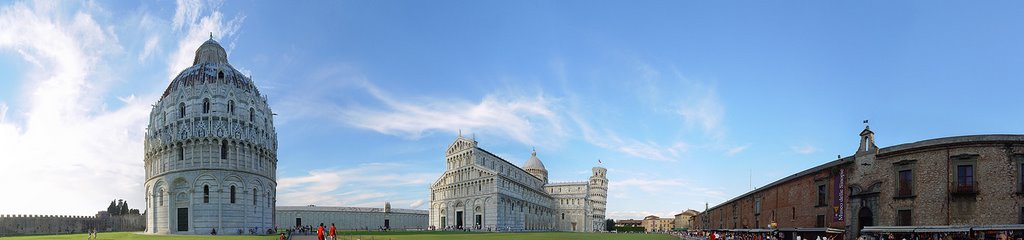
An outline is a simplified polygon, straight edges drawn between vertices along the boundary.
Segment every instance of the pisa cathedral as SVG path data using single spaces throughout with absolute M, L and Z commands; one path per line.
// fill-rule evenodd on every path
M 430 187 L 429 225 L 436 228 L 470 229 L 476 231 L 561 231 L 584 232 L 603 231 L 605 226 L 605 216 L 608 182 L 605 168 L 598 166 L 592 168 L 592 174 L 588 181 L 557 183 L 548 183 L 548 173 L 534 150 L 522 168 L 479 147 L 475 140 L 460 136 L 446 148 L 446 170 Z
M 262 96 L 251 79 L 228 64 L 226 50 L 210 37 L 196 52 L 193 65 L 183 70 L 173 80 L 153 107 L 149 117 L 144 146 L 145 189 L 147 213 L 145 232 L 163 234 L 209 234 L 215 229 L 221 234 L 233 234 L 251 229 L 262 232 L 274 226 L 276 187 L 277 143 L 272 111 L 268 106 L 266 97 Z

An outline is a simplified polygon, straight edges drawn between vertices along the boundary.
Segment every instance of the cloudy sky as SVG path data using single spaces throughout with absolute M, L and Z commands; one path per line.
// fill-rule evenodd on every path
M 669 216 L 689 208 L 700 210 L 790 174 L 855 152 L 863 119 L 869 119 L 880 147 L 952 135 L 1024 132 L 1024 111 L 1019 110 L 1024 81 L 1024 5 L 1020 2 L 955 3 L 870 1 L 837 2 L 537 1 L 213 1 L 85 1 L 0 1 L 0 209 L 0 214 L 93 214 L 115 198 L 127 199 L 131 207 L 143 207 L 143 136 L 150 107 L 175 74 L 188 66 L 196 48 L 212 34 L 225 47 L 234 66 L 252 77 L 275 111 L 279 142 L 278 205 L 379 206 L 390 200 L 395 207 L 425 209 L 429 184 L 444 171 L 443 149 L 460 133 L 475 137 L 482 147 L 514 163 L 523 163 L 535 147 L 554 181 L 583 181 L 600 158 L 610 173 L 608 216 L 615 219 Z

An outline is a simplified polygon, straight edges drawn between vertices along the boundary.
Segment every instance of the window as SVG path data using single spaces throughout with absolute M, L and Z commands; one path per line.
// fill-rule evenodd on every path
M 913 192 L 912 185 L 913 181 L 912 170 L 901 170 L 898 173 L 897 197 L 903 197 L 912 196 Z
M 180 103 L 179 106 L 179 118 L 184 118 L 185 116 L 186 108 L 184 103 Z
M 897 213 L 897 218 L 896 225 L 899 226 L 911 226 L 912 224 L 912 214 L 911 210 L 907 209 L 903 210 L 898 210 Z
M 236 204 L 236 188 L 235 186 L 231 186 L 230 189 L 230 203 L 234 204 L 235 202 Z
M 219 80 L 223 80 L 224 78 L 224 73 L 222 72 L 218 72 L 218 78 Z
M 827 188 L 826 184 L 822 183 L 819 183 L 817 187 L 817 205 L 818 207 L 827 205 Z
M 754 214 L 756 215 L 760 215 L 761 211 L 761 200 L 760 198 L 756 198 L 755 200 L 754 209 Z M 759 226 L 758 224 L 757 226 Z
M 562 213 L 561 218 L 562 219 L 564 220 L 565 219 L 565 215 L 566 214 Z
M 203 103 L 203 113 L 206 114 L 210 112 L 210 102 L 208 98 L 204 98 Z
M 252 191 L 253 196 L 252 201 L 253 199 L 253 204 L 254 206 L 257 205 L 257 192 L 255 188 L 253 188 L 253 193 Z
M 159 194 L 159 199 L 158 199 L 160 207 L 161 206 L 165 205 L 163 204 L 164 200 L 164 196 L 163 191 L 160 191 Z
M 178 150 L 179 154 L 178 154 L 179 156 L 179 160 L 182 161 L 184 160 L 184 151 L 183 146 L 179 146 Z
M 253 122 L 254 120 L 254 108 L 250 108 L 249 114 L 249 118 L 250 122 Z
M 816 224 L 815 226 L 819 228 L 825 227 L 825 215 L 817 215 L 816 218 Z
M 974 192 L 974 165 L 957 165 L 957 179 L 956 192 Z
M 228 150 L 227 141 L 222 141 L 221 150 L 221 159 L 227 159 L 228 154 Z
M 234 108 L 235 110 L 235 105 L 233 100 L 229 100 L 228 105 L 228 112 L 229 114 L 233 114 L 235 113 Z
M 1017 193 L 1024 193 L 1024 155 L 1015 155 L 1013 160 L 1017 160 Z
M 208 185 L 204 185 L 203 190 L 203 203 L 209 203 L 209 187 Z
M 1024 207 L 1021 207 L 1021 211 L 1019 215 L 1019 218 L 1018 223 L 1020 224 L 1024 224 Z

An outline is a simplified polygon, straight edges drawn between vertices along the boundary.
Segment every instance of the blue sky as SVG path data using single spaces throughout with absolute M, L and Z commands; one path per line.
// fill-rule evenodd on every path
M 460 133 L 475 136 L 482 147 L 520 165 L 535 147 L 554 181 L 583 181 L 600 158 L 610 177 L 608 216 L 615 219 L 638 218 L 652 214 L 667 217 L 689 208 L 700 210 L 793 173 L 855 152 L 863 119 L 870 119 L 879 147 L 945 136 L 997 133 L 1018 134 L 1024 131 L 1024 112 L 1017 111 L 1024 66 L 1024 6 L 1019 2 L 918 2 L 864 1 L 853 3 L 820 2 L 560 1 L 241 1 L 45 2 L 3 1 L 0 13 L 0 182 L 15 198 L 0 198 L 0 214 L 93 214 L 113 198 L 125 198 L 134 207 L 143 206 L 142 138 L 150 108 L 171 78 L 188 65 L 196 48 L 212 34 L 228 51 L 231 65 L 252 76 L 277 114 L 279 205 L 381 206 L 389 200 L 397 207 L 425 209 L 429 185 L 444 171 L 443 149 Z

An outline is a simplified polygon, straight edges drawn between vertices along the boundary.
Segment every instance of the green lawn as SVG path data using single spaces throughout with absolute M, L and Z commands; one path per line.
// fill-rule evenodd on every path
M 504 240 L 513 239 L 536 240 L 570 240 L 574 239 L 599 240 L 611 239 L 638 240 L 667 240 L 676 239 L 670 235 L 660 234 L 624 234 L 590 233 L 543 232 L 535 233 L 476 233 L 454 232 L 385 232 L 346 231 L 339 233 L 338 240 L 414 240 L 437 239 L 463 239 Z M 220 240 L 251 239 L 267 240 L 276 239 L 277 236 L 169 236 L 119 232 L 120 233 L 101 233 L 99 239 L 104 240 L 164 239 L 169 240 L 216 239 Z M 0 239 L 23 240 L 37 239 L 58 240 L 66 239 L 71 240 L 83 240 L 87 238 L 87 234 L 71 234 L 66 235 L 23 236 L 17 237 L 0 237 Z M 293 240 L 300 240 L 313 239 L 313 236 L 295 236 Z

